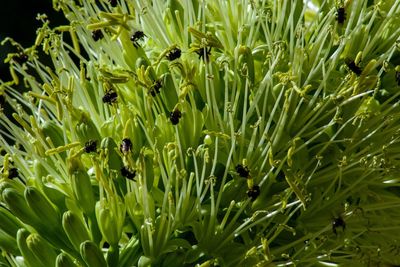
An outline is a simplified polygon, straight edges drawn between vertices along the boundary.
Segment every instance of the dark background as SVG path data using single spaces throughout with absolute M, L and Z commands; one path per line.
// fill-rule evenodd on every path
M 38 13 L 47 15 L 50 22 L 50 26 L 54 27 L 58 25 L 67 24 L 66 20 L 61 12 L 57 12 L 52 9 L 52 0 L 3 0 L 0 6 L 0 42 L 4 40 L 5 37 L 11 37 L 25 48 L 33 45 L 36 37 L 36 30 L 43 24 L 35 18 Z M 4 60 L 10 52 L 14 53 L 18 51 L 8 42 L 6 44 L 0 47 L 0 80 L 7 81 L 12 78 L 9 74 L 8 65 L 4 64 Z
M 46 14 L 50 23 L 50 27 L 55 27 L 59 25 L 69 24 L 61 12 L 57 12 L 53 9 L 51 0 L 0 0 L 0 43 L 7 37 L 11 37 L 17 42 L 21 44 L 23 48 L 31 47 L 34 43 L 36 38 L 36 30 L 42 26 L 42 22 L 36 19 L 37 14 Z M 3 45 L 0 45 L 0 83 L 11 80 L 11 76 L 9 72 L 9 65 L 4 63 L 8 53 L 14 53 L 19 52 L 9 41 Z M 0 108 L 0 112 L 4 113 L 11 121 L 15 122 L 11 115 L 13 110 L 9 104 L 3 103 Z M 46 64 L 51 62 L 44 53 L 40 53 L 40 61 Z M 18 85 L 13 87 L 21 92 L 29 90 L 23 86 L 23 82 Z M 6 141 L 10 144 L 14 144 L 14 141 L 4 136 Z M 0 130 L 4 131 L 7 133 L 9 132 L 0 125 Z M 1 154 L 5 151 L 0 151 Z

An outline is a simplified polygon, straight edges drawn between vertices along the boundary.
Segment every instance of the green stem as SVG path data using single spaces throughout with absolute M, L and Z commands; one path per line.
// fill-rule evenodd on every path
M 119 260 L 119 248 L 118 244 L 112 244 L 109 249 L 107 253 L 107 257 L 106 259 L 109 267 L 110 266 L 118 266 Z

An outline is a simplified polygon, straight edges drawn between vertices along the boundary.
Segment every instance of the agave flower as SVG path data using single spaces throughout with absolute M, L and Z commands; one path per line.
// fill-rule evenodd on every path
M 10 105 L 14 111 L 0 114 L 1 131 L 0 236 L 1 262 L 10 266 L 317 266 L 355 266 L 400 265 L 399 139 L 400 135 L 400 1 L 344 1 L 248 0 L 158 1 L 136 0 L 53 0 L 54 8 L 63 12 L 70 23 L 51 29 L 45 15 L 38 16 L 43 22 L 33 47 L 23 48 L 8 38 L 19 49 L 7 59 L 14 80 L 0 84 L 1 106 Z M 15 89 L 22 82 L 29 90 L 24 94 Z M 50 65 L 42 64 L 43 52 L 52 60 Z

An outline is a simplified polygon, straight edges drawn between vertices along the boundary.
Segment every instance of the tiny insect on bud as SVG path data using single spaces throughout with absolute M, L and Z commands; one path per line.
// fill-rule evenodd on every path
M 139 44 L 138 41 L 143 40 L 144 37 L 146 36 L 143 31 L 137 30 L 139 31 L 135 31 L 131 37 L 132 38 L 130 38 L 135 48 L 141 47 L 140 46 Z
M 339 217 L 333 219 L 332 224 L 332 230 L 335 235 L 337 235 L 337 231 L 336 228 L 341 227 L 344 232 L 346 226 L 345 222 L 342 217 L 339 216 Z
M 112 90 L 108 90 L 103 97 L 102 100 L 104 103 L 111 104 L 115 103 L 117 100 L 118 95 L 117 94 L 114 90 L 110 89 Z
M 135 170 L 131 170 L 128 166 L 125 166 L 121 168 L 121 174 L 124 178 L 125 177 L 130 180 L 134 180 L 135 176 L 136 176 L 136 172 Z
M 339 24 L 343 24 L 346 18 L 345 8 L 343 7 L 339 7 L 338 9 L 337 7 L 336 18 L 336 19 Z
M 154 97 L 155 97 L 157 93 L 158 95 L 160 92 L 161 87 L 162 89 L 162 82 L 160 79 L 156 80 L 150 88 L 149 91 L 150 94 Z
M 120 151 L 124 154 L 125 154 L 131 151 L 132 147 L 132 143 L 130 139 L 128 138 L 124 138 L 121 143 L 120 147 Z
M 354 60 L 347 59 L 345 62 L 348 68 L 354 73 L 359 76 L 360 74 L 361 76 L 362 70 L 358 65 L 357 67 L 356 63 L 354 61 Z
M 103 38 L 104 36 L 101 30 L 99 29 L 92 31 L 92 37 L 94 41 L 97 41 Z
M 84 149 L 86 153 L 96 152 L 97 146 L 97 141 L 95 140 L 90 140 L 86 142 L 85 145 Z
M 166 54 L 166 58 L 170 61 L 172 61 L 176 59 L 180 58 L 181 54 L 181 50 L 179 48 L 175 47 Z
M 248 197 L 252 200 L 251 201 L 257 200 L 256 199 L 260 194 L 260 187 L 257 185 L 255 185 L 247 191 L 247 193 Z
M 247 178 L 249 177 L 249 170 L 247 166 L 243 166 L 242 164 L 237 164 L 239 165 L 236 165 L 235 169 L 237 173 L 238 173 L 240 177 Z
M 209 61 L 209 57 L 211 54 L 211 49 L 213 48 L 209 47 L 203 47 L 201 48 L 200 48 L 196 51 L 195 51 L 197 55 L 198 53 L 199 59 L 203 59 L 206 63 L 207 62 Z
M 181 119 L 181 113 L 179 109 L 174 109 L 170 114 L 170 120 L 173 125 L 177 125 L 179 122 L 180 117 Z

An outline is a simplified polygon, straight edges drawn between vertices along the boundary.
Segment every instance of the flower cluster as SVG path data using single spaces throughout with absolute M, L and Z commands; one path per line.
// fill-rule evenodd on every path
M 18 51 L 8 56 L 13 81 L 1 82 L 0 95 L 1 154 L 0 209 L 0 263 L 16 266 L 275 266 L 328 264 L 332 266 L 371 266 L 381 264 L 400 265 L 400 200 L 399 196 L 400 172 L 400 0 L 375 1 L 365 0 L 350 1 L 246 0 L 161 1 L 139 0 L 53 0 L 54 8 L 63 12 L 70 24 L 51 28 L 45 14 L 38 17 L 43 22 L 34 45 L 25 49 L 9 38 Z M 21 82 L 29 89 L 23 94 L 15 88 Z M 51 59 L 52 65 L 42 63 L 43 52 Z

